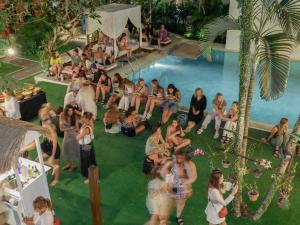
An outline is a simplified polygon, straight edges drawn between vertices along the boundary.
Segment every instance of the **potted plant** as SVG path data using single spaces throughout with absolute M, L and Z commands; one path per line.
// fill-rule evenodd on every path
M 253 173 L 256 178 L 260 178 L 262 174 L 261 170 L 259 170 L 258 168 L 254 170 Z
M 256 182 L 252 183 L 254 184 L 249 184 L 247 187 L 248 191 L 248 194 L 249 200 L 254 202 L 257 201 L 258 197 L 259 197 L 259 193 L 258 191 Z
M 222 160 L 222 164 L 223 168 L 229 168 L 231 164 L 231 163 L 228 159 L 227 152 L 228 154 L 229 148 L 230 147 L 225 147 L 224 150 L 224 159 Z

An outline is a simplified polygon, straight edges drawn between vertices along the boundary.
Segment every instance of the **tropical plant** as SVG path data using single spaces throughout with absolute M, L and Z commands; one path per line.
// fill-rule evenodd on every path
M 256 77 L 258 75 L 260 79 L 260 90 L 261 98 L 267 100 L 276 99 L 282 95 L 286 87 L 289 73 L 290 63 L 290 57 L 295 46 L 295 40 L 300 28 L 300 6 L 298 0 L 284 0 L 280 1 L 274 0 L 240 0 L 241 14 L 240 18 L 237 20 L 228 16 L 218 18 L 205 26 L 204 33 L 204 37 L 201 41 L 201 45 L 204 56 L 210 61 L 212 44 L 218 35 L 228 30 L 241 30 L 240 69 L 239 117 L 237 130 L 238 136 L 236 139 L 235 148 L 237 152 L 242 155 L 246 155 L 247 147 L 247 138 L 242 138 L 248 135 L 250 112 Z M 243 173 L 241 173 L 240 168 L 244 168 L 245 164 L 245 160 L 241 158 L 236 166 L 236 175 L 240 184 L 243 182 Z M 235 209 L 238 217 L 241 211 L 239 206 L 242 201 L 242 189 L 240 188 L 238 199 Z M 250 53 L 250 44 L 253 43 L 254 51 Z M 250 63 L 252 68 L 250 77 Z
M 9 5 L 5 10 L 6 14 L 1 13 L 0 16 L 4 17 L 9 13 L 13 15 L 6 18 L 6 23 L 14 24 L 21 19 L 22 23 L 17 27 L 14 28 L 17 33 L 19 28 L 25 25 L 30 27 L 29 23 L 35 24 L 42 24 L 50 32 L 40 32 L 45 34 L 42 46 L 48 56 L 53 49 L 58 48 L 62 45 L 67 43 L 76 33 L 82 19 L 89 17 L 97 19 L 98 17 L 95 12 L 96 6 L 100 5 L 96 1 L 92 0 L 85 1 L 79 0 L 74 0 L 54 1 L 50 0 L 42 1 L 37 1 L 30 3 L 25 1 L 12 0 Z M 32 42 L 31 44 L 34 48 L 37 43 Z M 33 7 L 35 12 L 30 11 Z M 28 32 L 32 32 L 32 30 L 27 30 Z M 21 10 L 15 10 L 17 9 L 23 9 Z

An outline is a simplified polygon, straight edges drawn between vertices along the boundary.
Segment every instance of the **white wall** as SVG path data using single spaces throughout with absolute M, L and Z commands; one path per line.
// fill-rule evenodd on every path
M 227 30 L 226 46 L 224 47 L 228 50 L 233 51 L 237 51 L 239 50 L 240 42 L 240 31 L 229 30 L 228 32 Z M 238 8 L 238 4 L 236 0 L 230 0 L 229 15 L 236 19 L 239 17 L 240 11 Z M 292 60 L 300 60 L 300 45 L 298 45 L 294 52 L 294 53 L 291 57 Z

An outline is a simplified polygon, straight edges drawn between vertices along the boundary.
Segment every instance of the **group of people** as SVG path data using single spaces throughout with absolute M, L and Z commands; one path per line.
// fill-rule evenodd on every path
M 67 52 L 67 54 L 70 58 L 71 61 L 68 63 L 63 61 L 62 57 L 58 51 L 53 51 L 49 63 L 49 75 L 61 80 L 68 78 L 72 78 L 74 75 L 86 77 L 93 73 L 96 68 L 103 69 L 107 66 L 112 64 L 116 62 L 116 56 L 120 52 L 125 51 L 128 59 L 132 59 L 133 46 L 132 48 L 130 37 L 134 35 L 130 33 L 127 27 L 124 32 L 120 36 L 117 40 L 117 46 L 114 46 L 114 40 L 105 35 L 105 34 L 100 31 L 98 41 L 89 43 L 85 46 L 83 50 L 78 48 L 74 49 L 71 53 Z M 168 40 L 168 33 L 164 25 L 161 25 L 160 29 L 155 32 L 147 26 L 146 29 L 142 29 L 142 40 L 152 45 L 157 45 L 160 49 L 160 43 Z M 117 47 L 117 49 L 113 48 Z
M 197 179 L 197 168 L 191 157 L 192 147 L 192 141 L 185 136 L 198 126 L 196 132 L 199 136 L 204 132 L 212 120 L 215 120 L 213 139 L 221 139 L 222 144 L 230 144 L 233 140 L 237 124 L 239 108 L 238 102 L 233 101 L 229 109 L 223 93 L 216 93 L 210 111 L 206 113 L 207 99 L 201 88 L 196 88 L 191 98 L 189 110 L 184 120 L 173 116 L 178 112 L 182 94 L 179 88 L 171 83 L 166 88 L 162 87 L 157 79 L 153 79 L 149 85 L 141 78 L 134 82 L 117 73 L 110 77 L 100 67 L 115 62 L 112 43 L 105 35 L 101 34 L 96 51 L 93 51 L 93 45 L 88 45 L 80 56 L 78 49 L 73 51 L 69 68 L 72 72 L 71 78 L 64 100 L 64 106 L 58 110 L 54 109 L 50 104 L 43 105 L 38 114 L 41 126 L 49 130 L 51 138 L 45 138 L 41 144 L 43 156 L 47 164 L 52 166 L 54 178 L 50 184 L 52 187 L 60 181 L 60 171 L 74 172 L 79 164 L 82 176 L 85 178 L 84 183 L 88 183 L 88 167 L 97 164 L 93 145 L 94 135 L 94 125 L 99 120 L 97 111 L 100 103 L 106 111 L 102 120 L 106 132 L 112 134 L 120 133 L 128 137 L 134 137 L 148 130 L 151 134 L 145 144 L 143 172 L 150 177 L 146 202 L 150 215 L 149 225 L 167 225 L 172 208 L 176 208 L 176 219 L 178 225 L 184 225 L 182 214 L 186 201 L 193 195 L 192 185 Z M 232 201 L 239 188 L 234 182 L 225 181 L 221 170 L 213 170 L 210 175 L 207 192 L 208 196 L 208 204 L 205 211 L 209 225 L 226 225 L 225 216 L 220 216 L 220 211 Z M 279 156 L 288 140 L 288 119 L 282 118 L 279 124 L 274 126 L 270 134 L 261 141 L 265 143 L 270 142 L 274 145 L 274 155 Z M 11 90 L 6 90 L 2 93 L 5 98 L 4 104 L 0 109 L 0 116 L 5 116 L 17 119 L 21 118 L 19 105 Z M 41 224 L 53 225 L 52 211 L 49 201 L 40 197 L 34 203 L 34 207 L 40 216 L 39 218 L 47 218 L 50 222 Z M 51 70 L 58 79 L 62 71 L 62 61 L 59 52 L 54 52 L 50 60 Z M 127 39 L 127 34 L 123 33 L 118 41 L 119 49 L 127 51 L 127 56 L 131 58 L 132 50 Z M 155 109 L 161 110 L 161 117 L 157 124 L 152 127 L 150 120 Z M 169 35 L 162 24 L 157 41 L 164 41 Z M 35 148 L 35 142 L 20 149 L 21 155 Z M 143 39 L 149 40 L 150 31 L 146 27 L 143 31 Z M 34 218 L 26 218 L 25 224 L 36 224 Z M 225 200 L 222 194 L 231 189 L 231 193 Z M 59 161 L 62 157 L 66 163 L 61 169 Z M 162 133 L 162 127 L 167 124 L 165 137 Z M 58 142 L 59 137 L 64 138 L 61 148 Z M 145 110 L 141 110 L 143 104 Z M 92 75 L 90 80 L 88 75 Z

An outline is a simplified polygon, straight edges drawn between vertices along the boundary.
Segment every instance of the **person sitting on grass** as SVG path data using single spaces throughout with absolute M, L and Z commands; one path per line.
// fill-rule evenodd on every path
M 112 103 L 108 108 L 108 109 L 104 115 L 103 121 L 105 128 L 105 132 L 113 134 L 118 133 L 121 131 L 121 115 L 119 111 L 116 103 Z
M 163 110 L 162 119 L 161 123 L 164 124 L 168 121 L 172 114 L 177 112 L 179 107 L 179 103 L 181 99 L 181 94 L 179 90 L 172 84 L 169 84 L 165 93 L 165 100 L 163 104 Z
M 273 155 L 276 157 L 279 157 L 281 153 L 282 154 L 289 139 L 288 128 L 288 119 L 286 118 L 281 118 L 279 124 L 273 127 L 270 134 L 265 138 L 262 138 L 262 143 L 266 143 L 270 142 L 274 147 Z
M 132 97 L 131 103 L 131 107 L 135 107 L 135 110 L 138 115 L 139 112 L 140 105 L 141 103 L 145 103 L 147 102 L 148 92 L 148 86 L 145 82 L 143 78 L 140 78 L 135 86 L 135 90 Z
M 112 94 L 109 99 L 106 105 L 106 107 L 120 99 L 123 95 L 124 89 L 124 80 L 119 73 L 117 73 L 113 75 L 112 82 Z
M 177 120 L 173 120 L 172 122 L 167 128 L 166 142 L 171 146 L 173 147 L 175 152 L 177 152 L 181 149 L 191 144 L 191 140 L 187 138 L 182 138 L 186 135 L 180 125 L 180 122 Z
M 121 130 L 123 134 L 129 137 L 133 137 L 140 134 L 146 129 L 150 127 L 149 123 L 146 121 L 147 122 L 142 122 L 142 118 L 137 114 L 135 113 L 135 109 L 132 107 L 130 107 L 126 113 L 125 116 L 124 121 L 123 119 Z
M 54 76 L 58 79 L 60 78 L 60 75 L 63 67 L 62 64 L 62 58 L 59 53 L 58 51 L 54 51 L 53 53 L 52 51 L 52 55 L 50 59 L 50 74 Z
M 130 105 L 131 101 L 134 91 L 134 83 L 133 83 L 129 80 L 125 78 L 124 81 L 124 91 L 122 96 L 119 102 L 119 106 L 118 107 L 120 110 L 127 111 Z
M 25 217 L 23 220 L 23 222 L 27 225 L 54 225 L 54 217 L 52 209 L 52 205 L 50 199 L 42 197 L 43 196 L 38 196 L 38 197 L 34 199 L 33 203 L 34 215 L 31 217 Z
M 213 101 L 213 106 L 212 111 L 208 114 L 206 116 L 204 121 L 203 122 L 201 127 L 197 132 L 199 135 L 203 133 L 203 132 L 207 127 L 211 121 L 211 120 L 215 119 L 215 130 L 214 139 L 217 139 L 219 136 L 219 129 L 221 124 L 221 120 L 224 115 L 225 113 L 226 115 L 226 108 L 227 104 L 222 93 L 217 93 Z
M 97 165 L 95 155 L 94 147 L 93 143 L 94 135 L 93 129 L 94 131 L 93 117 L 94 117 L 92 113 L 88 112 L 84 112 L 82 117 L 81 118 L 81 127 L 78 134 L 77 134 L 76 138 L 80 146 L 80 164 L 81 172 L 82 176 L 86 178 L 84 181 L 85 185 L 89 183 L 88 174 L 88 168 L 93 165 L 95 166 Z
M 151 118 L 153 110 L 156 105 L 162 105 L 164 101 L 164 90 L 160 85 L 158 81 L 159 80 L 153 79 L 151 82 L 152 87 L 151 88 L 151 93 L 148 97 L 147 104 L 146 102 L 145 110 L 143 115 L 143 119 L 145 120 L 149 120 Z
M 154 162 L 154 165 L 161 165 L 165 163 L 169 154 L 168 146 L 169 148 L 169 146 L 165 141 L 162 136 L 161 125 L 158 125 L 152 128 L 152 133 L 150 137 L 147 140 L 145 148 L 145 153 L 148 158 Z
M 106 95 L 110 93 L 112 88 L 112 82 L 110 77 L 104 72 L 102 72 L 98 81 L 96 90 L 95 99 L 96 103 L 98 102 L 99 96 L 101 92 L 101 99 L 102 97 L 101 104 L 103 105 L 105 104 L 106 96 Z
M 204 116 L 204 112 L 206 108 L 207 104 L 206 96 L 203 94 L 203 90 L 200 88 L 196 88 L 195 92 L 192 97 L 191 99 L 189 112 L 188 115 L 188 124 L 186 129 L 185 130 L 186 133 L 189 133 L 193 127 L 201 122 Z
M 130 59 L 132 56 L 132 49 L 129 43 L 129 41 L 127 37 L 126 33 L 122 33 L 122 34 L 119 40 L 118 44 L 121 51 L 126 51 L 127 53 L 127 57 Z
M 238 102 L 236 101 L 234 101 L 228 114 L 224 117 L 222 117 L 222 121 L 225 121 L 224 129 L 223 130 L 223 134 L 221 140 L 222 144 L 230 144 L 234 135 L 234 133 L 236 130 L 237 123 L 238 117 Z

